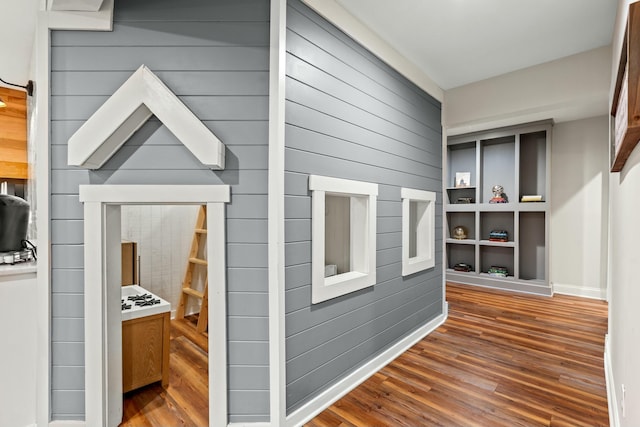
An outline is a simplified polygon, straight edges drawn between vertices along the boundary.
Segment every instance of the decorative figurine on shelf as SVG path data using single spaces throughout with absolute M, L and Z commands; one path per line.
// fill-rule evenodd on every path
M 467 230 L 462 226 L 457 226 L 453 228 L 452 232 L 452 236 L 454 239 L 463 240 L 467 238 Z
M 494 185 L 492 188 L 493 197 L 494 198 L 490 199 L 489 203 L 508 203 L 508 200 L 506 194 L 504 194 L 504 188 L 500 185 Z

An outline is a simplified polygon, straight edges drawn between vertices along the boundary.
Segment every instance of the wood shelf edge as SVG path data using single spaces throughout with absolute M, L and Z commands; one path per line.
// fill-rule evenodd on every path
M 640 139 L 640 89 L 639 85 L 640 75 L 640 56 L 638 52 L 640 47 L 640 3 L 630 3 L 628 11 L 628 17 L 617 72 L 616 82 L 614 90 L 611 115 L 615 117 L 619 114 L 626 114 L 625 125 L 626 129 L 617 148 L 612 154 L 611 172 L 621 172 L 628 158 Z M 627 83 L 626 94 L 626 110 L 618 111 L 618 107 L 623 90 L 625 74 Z M 611 144 L 615 146 L 615 136 Z
M 628 128 L 624 137 L 615 155 L 613 163 L 611 167 L 611 172 L 620 172 L 624 166 L 631 153 L 634 149 L 640 140 L 640 126 L 632 127 Z

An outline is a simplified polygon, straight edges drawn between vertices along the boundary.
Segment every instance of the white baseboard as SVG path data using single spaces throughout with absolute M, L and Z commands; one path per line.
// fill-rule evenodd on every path
M 49 427 L 86 427 L 86 421 L 52 421 L 50 422 L 49 423 Z
M 286 419 L 286 427 L 296 427 L 302 425 L 310 420 L 355 388 L 414 345 L 446 321 L 447 313 L 445 312 L 403 339 L 346 377 L 330 387 L 314 399 L 303 406 L 291 414 Z
M 610 427 L 619 427 L 620 425 L 616 392 L 617 388 L 615 383 L 611 361 L 610 344 L 609 336 L 608 333 L 605 337 L 604 366 L 609 413 Z
M 602 300 L 606 300 L 607 296 L 607 292 L 606 289 L 586 287 L 582 287 L 574 285 L 570 285 L 554 283 L 553 286 L 553 292 L 560 294 L 575 296 L 588 298 Z
M 271 426 L 270 422 L 237 422 L 233 423 L 229 423 L 226 427 L 271 427 Z

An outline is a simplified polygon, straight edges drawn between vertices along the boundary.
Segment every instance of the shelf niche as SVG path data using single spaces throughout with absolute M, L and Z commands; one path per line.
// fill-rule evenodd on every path
M 550 198 L 550 161 L 552 120 L 450 137 L 447 144 L 448 170 L 444 173 L 453 185 L 456 172 L 472 171 L 472 188 L 464 189 L 446 188 L 448 196 L 445 205 L 447 224 L 446 257 L 447 280 L 469 284 L 546 295 L 552 295 L 552 289 L 548 279 L 549 204 L 545 202 Z M 502 185 L 509 203 L 489 203 L 493 195 L 492 189 L 494 185 Z M 453 228 L 458 225 L 464 226 L 468 232 L 467 240 L 453 240 Z M 504 230 L 509 234 L 506 242 L 490 241 L 490 231 Z M 476 203 L 466 205 L 457 203 L 457 199 L 462 191 L 467 191 Z M 508 272 L 507 278 L 487 274 L 491 267 L 505 267 Z M 474 267 L 470 272 L 453 271 L 457 263 L 465 263 Z M 521 202 L 521 197 L 526 196 L 540 196 L 540 202 Z

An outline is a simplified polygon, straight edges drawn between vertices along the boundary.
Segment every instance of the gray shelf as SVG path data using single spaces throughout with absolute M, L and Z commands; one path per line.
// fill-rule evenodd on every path
M 447 280 L 476 285 L 547 295 L 552 295 L 548 274 L 549 245 L 550 151 L 552 121 L 541 122 L 452 137 L 448 139 L 446 170 L 447 183 L 445 205 L 447 233 L 446 238 L 446 274 Z M 459 188 L 452 187 L 456 172 L 471 172 L 471 187 Z M 493 196 L 491 190 L 494 185 L 502 185 L 509 203 L 488 203 Z M 451 238 L 451 230 L 459 224 L 468 229 L 468 238 L 463 241 Z M 509 242 L 488 241 L 491 230 L 507 230 Z M 507 267 L 509 276 L 505 278 L 486 274 L 491 266 Z M 453 271 L 455 263 L 465 263 L 473 266 L 474 271 L 466 273 Z M 520 202 L 521 195 L 542 195 L 542 202 Z M 467 204 L 455 203 L 459 197 L 472 197 L 475 203 Z
M 446 243 L 464 245 L 474 245 L 478 243 L 475 239 L 460 239 L 449 238 L 445 239 Z

